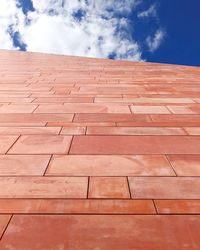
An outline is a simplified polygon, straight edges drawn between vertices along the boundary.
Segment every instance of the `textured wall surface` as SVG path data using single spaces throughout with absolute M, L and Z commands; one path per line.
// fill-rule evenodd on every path
M 200 68 L 139 62 L 132 62 L 50 55 L 31 53 L 0 51 L 0 238 L 0 249 L 17 249 L 21 250 L 34 249 L 50 250 L 65 249 L 99 249 L 112 250 L 116 249 L 159 250 L 200 250 L 200 77 Z

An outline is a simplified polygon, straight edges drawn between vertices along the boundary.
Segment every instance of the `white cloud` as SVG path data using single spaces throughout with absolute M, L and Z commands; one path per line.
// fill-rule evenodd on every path
M 18 49 L 13 45 L 13 41 L 11 36 L 10 33 L 13 29 L 13 31 L 17 31 L 18 29 L 17 27 L 21 25 L 24 21 L 24 15 L 21 9 L 17 7 L 16 2 L 12 0 L 1 0 L 0 7 L 0 48 L 3 49 Z
M 139 13 L 137 16 L 140 18 L 155 17 L 156 17 L 157 13 L 156 4 L 154 4 L 150 6 L 149 9 L 146 10 Z
M 115 54 L 117 59 L 141 60 L 141 55 L 140 48 L 136 41 L 127 38 L 128 30 L 126 18 L 123 15 L 130 12 L 135 5 L 137 1 L 126 0 L 122 2 L 118 0 L 117 1 L 109 0 L 105 1 L 95 0 L 80 0 L 66 1 L 46 0 L 48 1 L 33 0 L 33 5 L 36 11 L 34 12 L 30 12 L 28 16 L 31 20 L 31 25 L 20 28 L 20 33 L 25 44 L 27 44 L 27 50 L 32 51 L 46 52 L 84 56 L 95 57 L 107 57 L 111 54 Z M 82 20 L 78 21 L 74 18 L 74 14 L 78 11 L 84 13 Z M 116 13 L 123 13 L 122 18 L 115 17 Z M 53 14 L 52 16 L 51 10 L 53 10 Z M 124 37 L 124 32 L 126 33 Z
M 16 19 L 14 14 L 17 13 L 17 9 L 15 3 L 12 1 L 2 0 L 0 4 L 0 45 L 2 49 L 14 49 L 13 43 L 9 33 L 9 27 L 11 24 L 16 22 L 15 18 Z
M 157 30 L 153 37 L 149 36 L 148 36 L 146 40 L 147 46 L 148 46 L 150 51 L 153 52 L 158 49 L 161 44 L 163 41 L 166 34 L 163 30 Z
M 2 28 L 0 24 L 0 31 L 1 29 L 0 36 L 0 41 L 1 49 L 14 49 L 13 43 L 12 42 L 10 38 L 10 34 L 9 36 L 8 32 L 2 31 Z
M 108 1 L 96 0 L 32 0 L 35 11 L 29 11 L 26 16 L 17 4 L 18 0 L 1 0 L 0 17 L 0 30 L 1 28 L 0 44 L 0 48 L 15 49 L 12 39 L 7 28 L 12 27 L 13 32 L 19 32 L 22 42 L 26 44 L 27 51 L 54 53 L 60 54 L 84 56 L 104 58 L 114 55 L 117 59 L 142 60 L 142 49 L 135 39 L 130 35 L 130 25 L 128 15 L 136 7 L 140 0 L 106 0 Z M 149 43 L 155 43 L 152 39 L 148 38 Z

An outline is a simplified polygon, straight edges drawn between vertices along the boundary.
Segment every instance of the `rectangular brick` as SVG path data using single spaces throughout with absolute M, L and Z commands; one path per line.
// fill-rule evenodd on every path
M 26 105 L 28 104 L 14 104 L 6 105 L 7 104 L 0 106 L 0 111 L 1 115 L 3 113 L 32 113 L 37 107 L 37 105 L 32 104 Z
M 29 177 L 0 177 L 0 198 L 87 198 L 87 193 L 88 177 Z
M 24 91 L 28 92 L 27 87 L 26 89 L 27 85 L 28 84 L 7 84 L 1 83 L 0 87 L 0 91 Z
M 70 126 L 65 127 L 67 126 L 63 127 L 60 133 L 60 134 L 67 135 L 84 135 L 86 132 L 86 127 L 82 126 L 81 127 L 79 126 L 80 127 Z
M 61 127 L 41 127 L 37 126 L 39 127 L 0 127 L 0 135 L 28 135 L 32 134 L 39 135 L 41 134 L 58 135 L 61 129 Z
M 200 235 L 199 231 L 200 223 L 200 216 L 196 215 L 189 216 L 181 215 L 177 216 L 171 215 L 167 215 L 163 216 L 159 215 L 134 215 L 94 215 L 90 216 L 74 215 L 14 215 L 10 224 L 5 233 L 0 245 L 1 249 L 6 249 L 8 245 L 12 249 L 27 249 L 27 247 L 33 249 L 53 249 L 61 247 L 75 250 L 86 249 L 102 249 L 106 250 L 115 249 L 122 249 L 159 250 L 180 249 L 189 250 L 193 249 L 197 250 L 200 245 Z
M 192 106 L 168 106 L 168 109 L 174 114 L 200 114 L 200 106 L 198 105 L 194 105 Z
M 111 155 L 113 156 L 105 155 L 55 155 L 52 159 L 47 170 L 46 175 L 79 176 L 164 176 L 171 176 L 175 175 L 174 172 L 169 163 L 164 156 L 160 155 Z
M 7 123 L 8 122 L 2 123 L 4 122 L 0 122 L 0 127 L 44 127 L 46 126 L 46 122 L 26 122 L 28 123 L 24 122 L 25 123 L 21 122 L 15 122 L 17 123 L 13 122 Z
M 88 128 L 87 129 L 87 134 L 90 135 L 186 135 L 186 132 L 181 128 L 172 128 L 166 127 L 162 128 L 156 127 L 90 127 Z
M 134 94 L 143 93 L 145 90 L 143 86 L 130 87 L 129 86 L 123 87 L 119 87 L 115 85 L 116 86 L 110 87 L 112 86 L 104 87 L 81 87 L 80 89 L 80 93 L 95 94 L 105 94 L 109 93 L 116 94 L 130 94 L 130 93 Z
M 55 95 L 55 91 L 49 91 L 45 92 L 32 92 L 34 93 L 30 92 L 30 97 L 34 98 L 41 97 L 50 97 Z
M 200 176 L 200 155 L 169 155 L 168 158 L 173 168 L 178 176 Z
M 10 92 L 12 91 L 8 92 L 0 91 L 0 97 L 9 97 L 13 98 L 20 97 L 25 98 L 30 96 L 30 93 L 28 92 Z
M 71 143 L 72 137 L 73 136 L 65 136 L 57 135 L 59 136 L 49 135 L 24 135 L 19 138 L 19 139 L 8 152 L 10 154 L 67 154 Z
M 153 104 L 174 104 L 181 103 L 179 104 L 188 103 L 194 103 L 194 101 L 192 99 L 188 98 L 157 98 L 159 97 L 153 98 L 142 97 L 130 98 L 125 97 L 123 98 L 95 98 L 95 102 L 101 102 L 105 103 L 106 102 L 116 102 L 121 103 L 119 102 L 126 103 L 139 103 L 146 104 L 144 103 Z M 157 95 L 158 97 L 158 94 Z
M 27 175 L 43 175 L 50 159 L 50 155 L 37 155 L 37 157 L 29 155 L 1 155 L 0 158 L 0 176 L 8 176 Z
M 190 135 L 200 135 L 200 127 L 184 127 L 184 130 Z
M 131 109 L 134 114 L 170 114 L 170 111 L 164 106 L 131 106 Z
M 32 86 L 34 85 L 25 86 L 28 84 L 22 85 L 24 84 L 1 84 L 0 86 L 0 90 L 7 91 L 17 91 L 34 92 L 43 92 L 50 91 L 51 89 L 51 87 L 38 85 L 38 86 L 36 85 Z
M 174 122 L 185 124 L 193 123 L 200 124 L 200 115 L 184 115 L 181 114 L 177 115 L 151 115 L 152 121 L 157 122 L 172 122 L 176 123 Z M 183 126 L 185 125 L 182 126 L 184 127 L 187 125 Z
M 72 114 L 34 114 L 36 113 L 30 114 L 19 114 L 14 113 L 10 114 L 0 114 L 0 123 L 22 123 L 29 124 L 27 123 L 37 124 L 49 122 L 71 122 L 73 118 L 74 115 Z
M 200 200 L 155 200 L 155 204 L 158 212 L 160 214 L 200 214 Z
M 33 104 L 34 103 L 93 103 L 93 98 L 89 97 L 60 97 L 41 97 L 34 100 Z
M 187 135 L 189 134 L 184 128 L 184 126 L 189 126 L 187 127 L 194 128 L 200 126 L 200 123 L 196 122 L 192 122 L 188 121 L 184 122 L 165 121 L 161 122 L 154 122 L 154 121 L 152 122 L 145 123 L 140 122 L 136 122 L 120 123 L 116 123 L 116 126 L 119 127 L 169 127 L 180 127 L 185 131 Z
M 30 103 L 35 99 L 33 98 L 17 97 L 11 97 L 1 96 L 0 99 L 0 103 Z
M 129 177 L 129 181 L 132 198 L 137 199 L 200 199 L 200 191 L 199 193 L 200 185 L 200 178 L 196 177 Z
M 125 114 L 76 114 L 74 120 L 74 122 L 151 122 L 151 118 L 147 115 L 143 115 Z
M 152 200 L 122 200 L 100 199 L 40 199 L 0 199 L 0 213 L 19 213 L 34 214 L 32 213 L 39 214 L 49 214 L 47 213 L 60 214 L 62 213 L 67 214 L 155 214 L 155 209 Z
M 128 154 L 200 154 L 200 149 L 199 145 L 200 141 L 200 136 L 141 136 L 82 136 L 75 136 L 73 140 L 72 145 L 70 150 L 70 154 L 98 154 L 96 155 L 105 154 L 121 154 L 119 155 Z
M 111 104 L 107 104 L 85 103 L 76 103 L 72 104 L 68 103 L 68 104 L 61 105 L 57 104 L 53 105 L 54 104 L 44 105 L 43 104 L 39 105 L 39 106 L 35 112 L 36 113 L 124 113 L 128 114 L 131 113 L 129 107 L 124 105 Z M 1 108 L 0 110 L 1 112 Z
M 88 197 L 91 198 L 114 198 L 121 199 L 126 198 L 124 199 L 130 198 L 130 196 L 127 179 L 126 177 L 92 177 L 90 178 L 89 187 L 89 192 Z
M 107 126 L 105 127 L 111 126 L 111 127 L 115 126 L 115 123 L 113 122 L 108 123 L 110 122 L 105 123 L 107 122 L 102 123 L 104 122 L 100 123 L 102 122 L 98 123 L 94 123 L 90 122 L 92 123 L 82 122 L 83 123 L 79 122 L 81 123 L 73 122 L 48 122 L 46 126 L 56 126 L 71 127 L 87 127 L 102 126 Z
M 94 102 L 97 103 L 132 103 L 127 101 L 123 98 L 121 97 L 123 96 L 115 97 L 108 97 L 110 96 L 98 97 L 96 95 Z

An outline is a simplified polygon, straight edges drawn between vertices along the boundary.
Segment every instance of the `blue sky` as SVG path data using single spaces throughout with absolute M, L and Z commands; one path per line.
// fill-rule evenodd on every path
M 152 54 L 145 51 L 144 54 L 148 61 L 169 63 L 176 64 L 195 65 L 200 66 L 200 0 L 160 0 L 159 3 L 159 7 L 158 11 L 160 22 L 166 30 L 166 35 L 165 40 L 158 50 Z M 145 1 L 149 3 L 154 1 Z
M 200 0 L 162 0 L 158 1 L 152 0 L 60 0 L 0 0 L 0 48 L 60 54 L 119 59 L 156 62 L 189 65 L 200 65 Z

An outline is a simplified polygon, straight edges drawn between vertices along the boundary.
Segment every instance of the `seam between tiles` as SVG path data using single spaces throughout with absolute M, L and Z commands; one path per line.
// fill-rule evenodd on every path
M 5 155 L 7 155 L 11 149 L 17 142 L 21 136 L 20 134 L 17 138 L 12 144 L 6 152 Z
M 155 211 L 158 216 L 159 213 L 154 199 L 152 200 L 154 207 Z
M 13 217 L 13 214 L 11 214 L 11 216 L 4 230 L 3 231 L 3 232 L 0 238 L 0 242 L 2 240 L 5 233 Z
M 45 176 L 47 172 L 48 168 L 53 157 L 53 153 L 50 157 L 44 172 L 42 176 Z
M 178 176 L 172 164 L 169 159 L 168 155 L 166 153 L 165 156 L 172 169 L 175 174 L 176 177 L 178 177 Z

